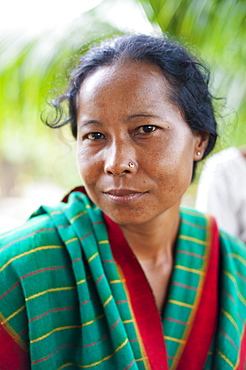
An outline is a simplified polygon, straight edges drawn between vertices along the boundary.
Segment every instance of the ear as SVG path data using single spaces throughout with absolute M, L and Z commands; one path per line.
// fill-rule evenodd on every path
M 194 153 L 194 161 L 199 161 L 203 158 L 205 150 L 206 150 L 208 143 L 209 138 L 209 134 L 204 132 L 199 132 L 195 134 L 195 138 Z

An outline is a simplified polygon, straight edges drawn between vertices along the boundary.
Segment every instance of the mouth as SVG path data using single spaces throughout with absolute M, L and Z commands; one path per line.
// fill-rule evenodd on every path
M 147 193 L 148 192 L 139 192 L 134 190 L 128 189 L 113 189 L 102 193 L 109 199 L 109 200 L 117 204 L 126 204 L 134 201 L 138 199 Z

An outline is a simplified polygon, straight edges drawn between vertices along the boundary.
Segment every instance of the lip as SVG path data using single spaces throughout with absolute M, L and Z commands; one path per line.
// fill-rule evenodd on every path
M 117 204 L 126 204 L 134 201 L 138 199 L 147 193 L 148 192 L 140 192 L 135 190 L 127 189 L 112 189 L 102 193 L 111 201 Z

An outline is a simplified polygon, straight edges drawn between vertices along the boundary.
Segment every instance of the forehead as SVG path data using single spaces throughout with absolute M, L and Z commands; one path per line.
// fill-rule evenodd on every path
M 96 71 L 87 76 L 83 82 L 80 89 L 80 98 L 88 96 L 93 96 L 94 98 L 103 91 L 105 93 L 113 93 L 117 90 L 122 89 L 132 91 L 132 89 L 137 90 L 141 90 L 142 93 L 147 93 L 155 90 L 162 94 L 166 95 L 170 89 L 170 85 L 165 78 L 160 68 L 156 65 L 145 62 L 134 62 L 128 61 L 126 62 L 120 62 L 112 65 L 99 67 Z

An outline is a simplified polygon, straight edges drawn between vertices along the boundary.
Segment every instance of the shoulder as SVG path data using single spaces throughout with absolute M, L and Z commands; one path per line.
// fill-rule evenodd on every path
M 19 252 L 24 253 L 31 249 L 32 247 L 37 246 L 41 243 L 45 243 L 49 231 L 54 231 L 55 229 L 53 222 L 51 218 L 48 214 L 37 214 L 35 217 L 35 215 L 31 218 L 25 223 L 21 226 L 13 230 L 3 233 L 0 237 L 0 252 L 2 256 L 6 254 L 11 256 L 11 251 L 15 254 Z
M 39 214 L 33 217 L 20 227 L 14 230 L 7 232 L 0 236 L 0 273 L 1 279 L 7 275 L 9 280 L 11 276 L 21 276 L 31 271 L 35 265 L 38 265 L 41 258 L 45 260 L 48 251 L 61 246 L 61 241 L 54 222 L 48 214 Z
M 190 223 L 192 227 L 193 226 L 196 226 L 194 225 L 208 227 L 208 224 L 212 222 L 214 222 L 214 218 L 211 216 L 203 212 L 201 212 L 197 210 L 181 206 L 180 209 L 180 213 L 181 221 L 186 223 Z

